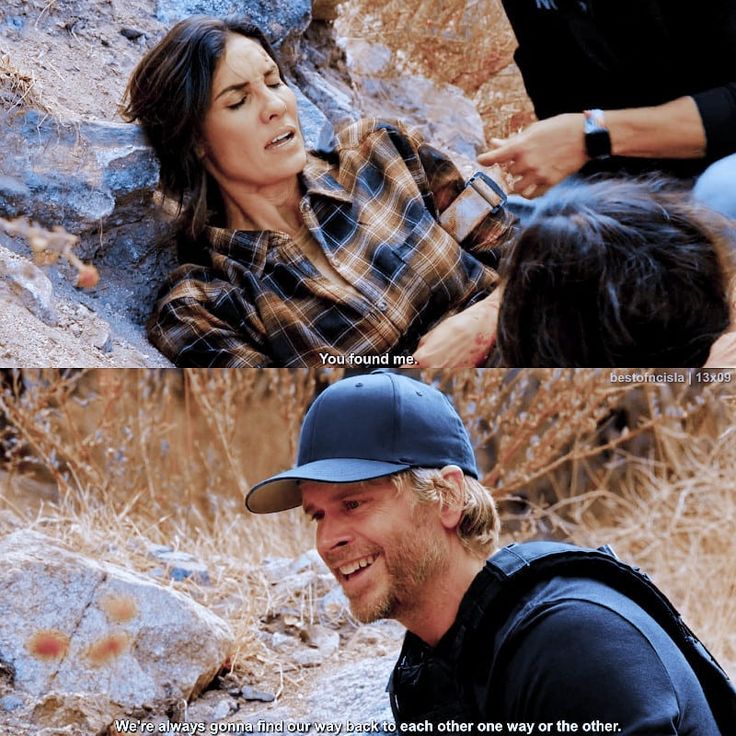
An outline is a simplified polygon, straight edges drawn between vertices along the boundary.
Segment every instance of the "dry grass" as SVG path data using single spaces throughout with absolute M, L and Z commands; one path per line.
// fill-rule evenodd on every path
M 594 546 L 610 542 L 621 559 L 635 561 L 673 601 L 687 623 L 707 645 L 733 678 L 736 673 L 736 497 L 736 436 L 732 406 L 729 424 L 717 438 L 695 438 L 685 431 L 660 426 L 656 428 L 657 441 L 667 458 L 662 462 L 652 462 L 629 456 L 620 493 L 612 493 L 603 484 L 585 497 L 577 497 L 537 511 L 539 521 L 563 528 L 572 541 Z M 605 518 L 591 514 L 590 503 L 593 498 L 608 509 Z M 566 514 L 559 516 L 564 506 Z
M 261 616 L 287 604 L 306 620 L 312 615 L 314 590 L 293 601 L 276 600 L 258 568 L 263 556 L 295 556 L 312 545 L 312 532 L 298 511 L 263 517 L 245 515 L 241 498 L 252 482 L 291 464 L 300 420 L 317 387 L 342 375 L 336 371 L 170 371 L 17 372 L 6 376 L 6 389 L 0 393 L 0 414 L 4 414 L 5 486 L 0 503 L 0 535 L 25 526 L 42 531 L 86 554 L 147 573 L 160 564 L 147 553 L 147 544 L 165 544 L 192 554 L 207 564 L 213 584 L 200 587 L 190 580 L 172 583 L 227 619 L 238 633 L 232 663 L 241 678 L 278 688 L 298 683 L 298 674 L 262 645 L 256 634 Z M 474 438 L 488 483 L 501 501 L 523 491 L 528 497 L 525 507 L 506 504 L 507 538 L 524 538 L 541 533 L 593 544 L 612 543 L 623 558 L 633 560 L 652 574 L 712 650 L 733 671 L 736 664 L 736 584 L 734 580 L 736 500 L 734 425 L 736 409 L 731 383 L 702 388 L 665 385 L 635 387 L 612 384 L 606 371 L 466 371 L 424 373 L 451 393 Z M 611 422 L 625 410 L 624 425 Z
M 44 112 L 48 111 L 36 94 L 34 88 L 36 83 L 35 76 L 27 74 L 16 68 L 8 55 L 0 55 L 0 108 L 9 112 L 17 108 L 35 108 Z

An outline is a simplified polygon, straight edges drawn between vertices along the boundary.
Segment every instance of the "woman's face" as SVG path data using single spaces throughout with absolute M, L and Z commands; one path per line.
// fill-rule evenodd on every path
M 205 165 L 221 186 L 227 190 L 256 191 L 292 179 L 305 167 L 306 155 L 298 119 L 295 95 L 280 78 L 278 67 L 257 41 L 239 34 L 229 34 L 223 56 L 217 66 L 213 80 L 211 102 L 203 123 L 204 140 L 202 150 Z

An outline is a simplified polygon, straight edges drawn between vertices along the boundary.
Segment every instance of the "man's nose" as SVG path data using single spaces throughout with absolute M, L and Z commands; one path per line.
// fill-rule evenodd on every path
M 342 546 L 349 544 L 352 540 L 352 535 L 348 526 L 339 521 L 330 519 L 326 516 L 318 524 L 316 543 L 319 554 L 324 557 L 332 551 Z

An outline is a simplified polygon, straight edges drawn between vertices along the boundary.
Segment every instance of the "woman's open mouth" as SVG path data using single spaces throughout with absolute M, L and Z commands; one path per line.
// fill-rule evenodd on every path
M 269 150 L 277 149 L 283 147 L 287 145 L 293 141 L 295 137 L 295 131 L 287 131 L 275 137 L 266 145 L 266 149 Z

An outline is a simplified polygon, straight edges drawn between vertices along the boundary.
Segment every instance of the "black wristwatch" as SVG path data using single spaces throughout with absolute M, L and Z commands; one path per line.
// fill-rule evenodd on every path
M 601 160 L 611 157 L 611 141 L 609 131 L 606 125 L 603 111 L 599 109 L 584 110 L 584 132 L 586 151 L 589 157 L 594 160 Z

